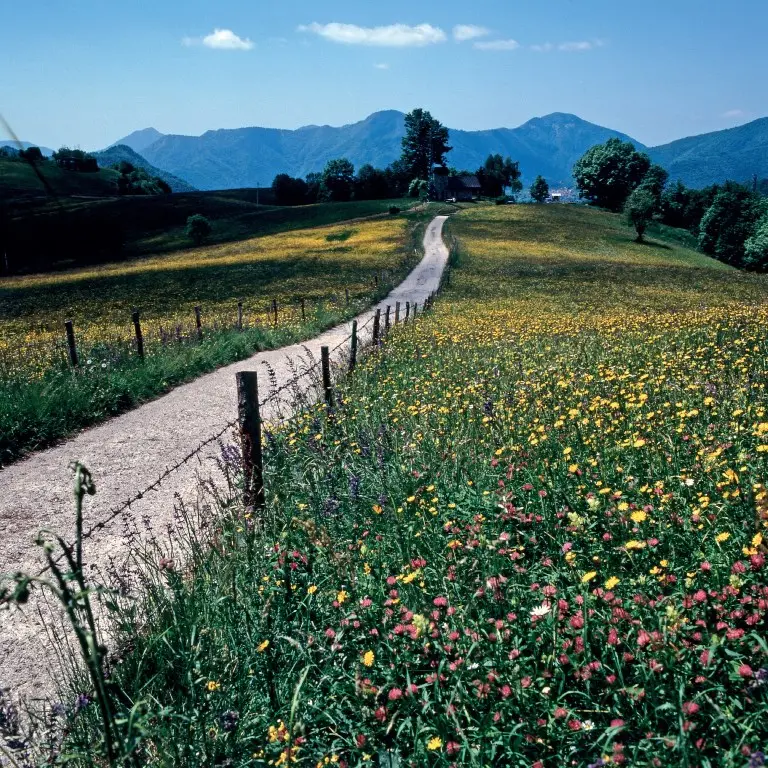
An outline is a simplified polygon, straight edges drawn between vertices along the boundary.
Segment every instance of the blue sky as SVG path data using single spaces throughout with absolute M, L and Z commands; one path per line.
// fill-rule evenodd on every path
M 385 2 L 285 0 L 141 0 L 34 0 L 28 3 L 0 0 L 0 111 L 22 138 L 55 148 L 63 144 L 98 149 L 134 130 L 152 126 L 165 133 L 199 134 L 209 129 L 255 125 L 292 128 L 307 124 L 341 124 L 358 121 L 376 110 L 424 107 L 449 127 L 468 129 L 517 126 L 532 117 L 560 110 L 623 131 L 648 145 L 733 126 L 768 114 L 768 87 L 764 49 L 768 26 L 768 0 L 650 0 L 630 4 L 620 0 L 483 0 L 479 2 L 391 0 Z

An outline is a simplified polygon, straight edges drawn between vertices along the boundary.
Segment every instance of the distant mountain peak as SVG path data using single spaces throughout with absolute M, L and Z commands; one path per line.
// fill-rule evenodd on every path
M 127 146 L 136 152 L 140 153 L 149 146 L 164 136 L 163 134 L 152 127 L 147 128 L 135 131 L 113 143 L 108 148 L 114 147 L 122 145 Z

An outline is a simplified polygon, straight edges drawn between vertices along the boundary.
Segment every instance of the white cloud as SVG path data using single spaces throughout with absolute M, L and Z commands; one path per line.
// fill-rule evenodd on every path
M 227 29 L 220 29 L 216 28 L 213 32 L 202 38 L 184 37 L 181 43 L 186 46 L 191 46 L 202 45 L 211 49 L 224 50 L 250 50 L 254 47 L 254 43 L 248 38 L 241 38 L 231 30 Z
M 374 64 L 375 69 L 384 70 L 388 70 L 391 66 L 387 63 L 378 63 Z
M 556 45 L 549 42 L 542 44 L 534 44 L 529 46 L 530 50 L 542 53 L 547 53 L 556 50 L 564 52 L 585 52 L 605 46 L 605 41 L 598 39 L 588 41 L 572 41 L 561 43 Z
M 722 114 L 722 118 L 731 119 L 744 117 L 746 113 L 740 109 L 732 109 L 727 111 Z
M 588 41 L 579 41 L 577 42 L 568 42 L 560 44 L 557 48 L 561 51 L 570 52 L 582 52 L 591 50 L 593 48 L 593 44 Z
M 385 47 L 421 47 L 446 41 L 446 34 L 442 29 L 426 24 L 411 26 L 403 24 L 375 27 L 363 27 L 352 24 L 334 22 L 326 24 L 313 23 L 309 25 L 302 25 L 297 30 L 301 32 L 311 32 L 333 42 L 345 44 Z
M 476 42 L 474 43 L 474 47 L 479 50 L 504 51 L 514 50 L 520 47 L 520 45 L 516 40 L 510 39 L 499 40 Z
M 453 29 L 453 36 L 456 41 L 462 42 L 489 35 L 491 31 L 484 27 L 473 25 L 456 25 Z

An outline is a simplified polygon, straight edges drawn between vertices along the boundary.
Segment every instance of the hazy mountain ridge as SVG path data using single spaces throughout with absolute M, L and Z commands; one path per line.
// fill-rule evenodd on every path
M 197 191 L 194 187 L 182 179 L 149 163 L 143 156 L 129 146 L 122 144 L 116 144 L 102 151 L 93 153 L 101 167 L 108 167 L 123 161 L 129 162 L 138 168 L 144 169 L 152 176 L 158 177 L 167 183 L 173 192 L 186 192 Z
M 294 130 L 255 127 L 212 130 L 199 136 L 163 135 L 151 128 L 135 132 L 118 143 L 136 142 L 144 148 L 140 153 L 150 163 L 186 180 L 200 189 L 219 189 L 269 185 L 277 173 L 303 177 L 311 172 L 320 171 L 328 160 L 346 156 L 357 168 L 366 163 L 384 167 L 399 157 L 404 126 L 404 113 L 390 110 L 375 113 L 359 122 L 339 127 L 310 125 Z M 462 169 L 478 168 L 490 153 L 499 153 L 519 161 L 525 183 L 530 183 L 537 174 L 542 174 L 552 185 L 570 185 L 572 164 L 590 147 L 615 136 L 630 141 L 670 171 L 670 176 L 696 188 L 729 179 L 746 182 L 754 173 L 768 178 L 768 117 L 736 128 L 705 134 L 650 148 L 621 132 L 591 123 L 571 114 L 553 113 L 543 117 L 533 118 L 517 128 L 504 128 L 476 131 L 451 130 L 449 140 L 454 149 L 448 157 L 450 165 Z M 158 139 L 148 144 L 142 143 L 156 135 Z

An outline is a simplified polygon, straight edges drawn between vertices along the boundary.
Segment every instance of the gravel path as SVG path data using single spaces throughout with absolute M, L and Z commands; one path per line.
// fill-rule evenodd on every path
M 61 445 L 33 455 L 0 471 L 0 572 L 37 571 L 41 562 L 34 540 L 40 528 L 49 528 L 70 539 L 73 526 L 72 474 L 68 467 L 75 459 L 84 463 L 92 473 L 98 494 L 86 500 L 86 526 L 104 519 L 127 499 L 152 484 L 166 467 L 173 465 L 236 417 L 235 372 L 246 370 L 265 372 L 264 362 L 276 373 L 278 388 L 294 377 L 290 362 L 305 358 L 308 350 L 318 360 L 321 346 L 337 347 L 351 333 L 351 320 L 304 343 L 264 352 L 204 376 L 130 412 L 87 430 Z M 49 607 L 35 599 L 22 611 L 0 611 L 0 687 L 34 698 L 51 689 L 48 669 L 53 655 L 45 633 L 53 618 Z M 215 442 L 203 449 L 198 457 L 171 474 L 159 487 L 131 506 L 134 517 L 151 515 L 156 532 L 172 520 L 175 493 L 187 499 L 195 492 L 197 474 L 211 475 L 219 448 Z M 417 302 L 420 308 L 427 297 L 437 289 L 449 254 L 441 235 L 446 216 L 438 216 L 429 224 L 424 241 L 425 256 L 409 276 L 377 307 L 400 304 Z M 104 567 L 110 557 L 118 557 L 124 544 L 119 517 L 87 541 L 84 552 L 87 563 Z M 262 410 L 266 422 L 285 414 L 285 406 L 274 400 Z M 360 334 L 362 342 L 370 338 L 374 308 L 357 317 L 359 325 L 369 324 Z M 261 399 L 268 393 L 263 390 L 268 377 L 260 375 Z

